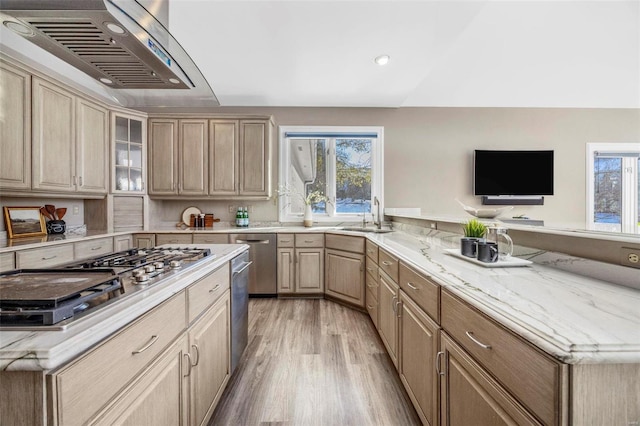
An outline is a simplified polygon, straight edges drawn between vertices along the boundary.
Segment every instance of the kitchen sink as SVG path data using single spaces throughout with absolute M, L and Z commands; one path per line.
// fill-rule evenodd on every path
M 361 227 L 343 227 L 342 230 L 347 231 L 363 232 L 368 233 L 389 233 L 394 231 L 390 229 L 365 228 Z

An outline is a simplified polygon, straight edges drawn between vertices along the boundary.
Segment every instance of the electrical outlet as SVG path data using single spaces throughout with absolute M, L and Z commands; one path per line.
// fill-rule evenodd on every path
M 431 222 L 433 223 L 430 223 L 430 229 L 437 229 L 437 224 L 435 222 Z
M 249 213 L 253 213 L 254 211 L 254 207 L 253 205 L 249 205 L 247 206 L 248 212 Z
M 73 205 L 72 211 L 73 213 L 71 214 L 75 215 L 78 215 L 79 213 L 79 206 L 77 205 Z
M 621 265 L 628 266 L 640 269 L 640 249 L 635 249 L 626 247 L 622 247 L 621 254 Z
M 237 209 L 238 208 L 233 205 L 228 205 L 228 212 L 231 213 L 236 213 Z

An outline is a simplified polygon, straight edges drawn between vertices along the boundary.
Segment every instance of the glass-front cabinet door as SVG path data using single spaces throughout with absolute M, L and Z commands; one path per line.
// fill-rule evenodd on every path
M 113 165 L 112 192 L 117 193 L 145 193 L 146 169 L 146 118 L 117 113 L 112 113 L 112 130 L 114 137 Z

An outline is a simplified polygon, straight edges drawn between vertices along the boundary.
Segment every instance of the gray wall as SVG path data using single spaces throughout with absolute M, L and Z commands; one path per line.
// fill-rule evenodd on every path
M 277 125 L 357 125 L 384 126 L 385 136 L 384 165 L 385 207 L 421 207 L 424 214 L 467 216 L 455 201 L 455 197 L 467 204 L 480 206 L 480 199 L 472 196 L 472 154 L 474 149 L 555 149 L 555 195 L 546 197 L 544 206 L 517 206 L 510 215 L 525 214 L 532 218 L 544 220 L 547 225 L 580 229 L 585 227 L 585 147 L 588 142 L 640 142 L 640 110 L 634 109 L 440 108 L 218 108 L 205 112 L 269 114 L 274 116 Z M 185 206 L 195 205 L 225 220 L 231 220 L 233 216 L 227 213 L 229 202 L 164 202 L 153 202 L 157 221 L 175 221 Z M 265 202 L 251 202 L 255 210 L 253 220 L 277 220 L 278 208 L 273 201 Z M 273 185 L 277 186 L 277 141 L 274 134 Z M 250 204 L 241 202 L 234 205 Z

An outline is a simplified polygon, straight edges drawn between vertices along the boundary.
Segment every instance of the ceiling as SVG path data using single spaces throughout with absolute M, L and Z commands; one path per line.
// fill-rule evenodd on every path
M 640 108 L 640 1 L 457 1 L 453 0 L 433 1 L 317 1 L 169 0 L 169 30 L 197 64 L 223 106 L 424 107 L 549 107 Z M 374 57 L 389 54 L 391 61 L 385 67 L 374 64 Z

